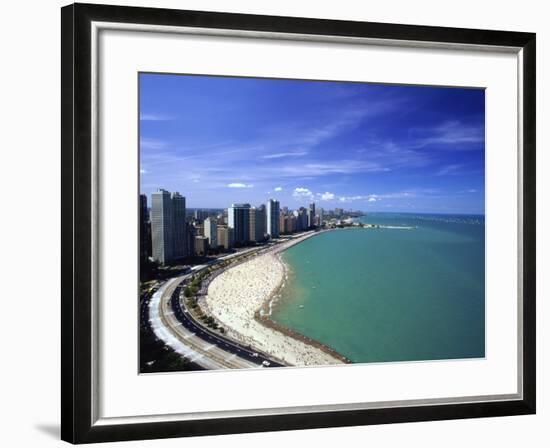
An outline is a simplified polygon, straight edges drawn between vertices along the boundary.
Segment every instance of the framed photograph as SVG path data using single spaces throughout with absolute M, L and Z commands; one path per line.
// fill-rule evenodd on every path
M 529 414 L 535 413 L 535 34 L 527 33 L 111 6 L 78 4 L 62 7 L 62 439 L 76 443 Z

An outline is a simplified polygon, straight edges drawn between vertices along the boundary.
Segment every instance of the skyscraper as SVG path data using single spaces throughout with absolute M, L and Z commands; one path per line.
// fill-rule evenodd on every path
M 312 228 L 313 227 L 315 226 L 315 203 L 310 203 L 309 205 L 307 217 L 308 219 L 308 227 Z
M 299 214 L 301 223 L 301 227 L 303 231 L 304 230 L 307 229 L 308 225 L 308 210 L 304 207 L 300 207 L 299 210 Z
M 298 210 L 294 210 L 292 213 L 293 218 L 294 216 L 295 225 L 295 229 L 296 231 L 300 231 L 304 229 L 301 228 L 301 225 L 300 214 Z
M 150 231 L 149 222 L 149 214 L 147 204 L 147 196 L 144 194 L 140 194 L 140 247 L 140 262 L 144 263 L 150 255 L 148 251 L 149 247 L 149 235 Z
M 280 205 L 278 201 L 273 199 L 269 199 L 266 205 L 267 234 L 268 234 L 270 238 L 278 238 L 280 233 L 279 229 L 279 225 Z
M 233 229 L 229 228 L 224 225 L 220 225 L 217 229 L 218 245 L 224 247 L 224 249 L 229 249 L 233 247 Z
M 195 236 L 194 247 L 194 254 L 198 256 L 204 256 L 207 254 L 209 247 L 208 238 L 204 236 Z
M 293 233 L 296 232 L 296 217 L 293 215 L 295 214 L 289 214 L 287 218 L 288 230 L 289 233 Z
M 215 249 L 219 246 L 217 235 L 217 219 L 208 217 L 204 221 L 204 236 L 208 238 L 209 247 Z
M 173 232 L 174 238 L 173 242 L 174 246 L 173 251 L 173 255 L 174 259 L 178 259 L 186 257 L 188 255 L 187 251 L 186 236 L 186 199 L 177 192 L 174 192 L 171 197 L 172 201 L 173 221 Z
M 286 234 L 287 232 L 287 228 L 286 230 L 285 224 L 287 216 L 283 213 L 280 213 L 279 220 L 279 233 L 282 234 Z
M 294 211 L 293 213 L 296 219 L 296 231 L 300 231 L 305 230 L 308 226 L 308 214 L 307 210 L 303 207 L 298 208 L 300 209 Z
M 321 227 L 323 226 L 324 218 L 324 212 L 323 208 L 320 208 L 318 211 L 318 223 L 319 227 Z
M 259 231 L 262 236 L 262 240 L 264 240 L 266 235 L 267 229 L 267 224 L 266 219 L 267 221 L 266 212 L 266 208 L 265 204 L 260 204 L 257 208 L 259 216 L 259 223 L 261 227 L 258 227 Z
M 249 240 L 255 242 L 260 242 L 264 240 L 265 236 L 265 207 L 263 205 L 257 208 L 254 207 L 250 208 L 250 235 Z
M 170 194 L 167 190 L 159 189 L 159 191 L 152 193 L 152 215 L 151 219 L 153 250 L 153 258 L 161 263 L 165 263 L 173 258 L 173 237 L 172 214 L 172 204 Z
M 250 232 L 250 204 L 233 204 L 228 209 L 228 227 L 233 229 L 234 242 L 238 244 L 243 244 L 249 242 Z
M 198 236 L 197 228 L 193 224 L 189 223 L 186 227 L 187 239 L 187 250 L 189 255 L 191 255 L 191 256 L 195 254 L 195 237 Z
M 163 264 L 174 260 L 178 258 L 184 258 L 187 254 L 185 212 L 186 211 L 185 198 L 178 193 L 171 194 L 167 190 L 159 189 L 159 191 L 152 193 L 151 227 L 152 231 L 153 258 Z

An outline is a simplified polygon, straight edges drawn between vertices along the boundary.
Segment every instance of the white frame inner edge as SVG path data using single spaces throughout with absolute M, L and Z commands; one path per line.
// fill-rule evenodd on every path
M 384 408 L 483 402 L 513 400 L 520 400 L 523 396 L 523 354 L 522 350 L 523 330 L 523 284 L 522 280 L 523 252 L 522 240 L 523 226 L 523 128 L 522 124 L 523 110 L 522 48 L 516 47 L 398 40 L 269 32 L 263 32 L 222 29 L 100 22 L 92 22 L 91 31 L 91 72 L 92 130 L 91 137 L 92 159 L 92 286 L 92 410 L 92 425 L 134 424 L 167 421 L 178 421 L 286 414 L 292 414 Z M 361 45 L 377 45 L 424 48 L 510 53 L 517 55 L 518 91 L 518 139 L 517 143 L 518 171 L 518 223 L 518 261 L 517 265 L 518 277 L 518 394 L 512 394 L 409 400 L 378 401 L 378 402 L 304 406 L 242 410 L 168 414 L 101 418 L 98 411 L 99 390 L 101 386 L 98 381 L 99 358 L 98 353 L 98 237 L 99 185 L 98 160 L 99 154 L 98 103 L 99 81 L 98 56 L 98 47 L 99 33 L 103 30 L 111 30 L 233 37 L 356 44 Z

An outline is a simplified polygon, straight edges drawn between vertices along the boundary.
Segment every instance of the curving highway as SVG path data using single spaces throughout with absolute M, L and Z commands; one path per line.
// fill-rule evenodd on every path
M 149 303 L 149 322 L 156 336 L 178 353 L 186 357 L 192 362 L 197 364 L 206 369 L 234 369 L 267 367 L 263 361 L 269 362 L 269 367 L 279 367 L 283 365 L 266 358 L 262 353 L 256 355 L 254 351 L 218 334 L 195 321 L 181 305 L 180 296 L 182 287 L 181 283 L 192 275 L 188 274 L 167 281 L 152 297 Z
M 254 252 L 258 254 L 273 250 L 283 250 L 284 246 L 279 241 L 269 243 L 265 246 L 246 249 L 237 253 L 224 256 L 205 264 L 192 267 L 190 273 L 173 278 L 165 282 L 152 296 L 148 304 L 144 303 L 140 313 L 143 325 L 147 320 L 156 336 L 175 351 L 201 367 L 207 369 L 221 369 L 279 367 L 284 367 L 282 363 L 269 357 L 264 353 L 256 351 L 249 346 L 244 345 L 224 336 L 218 331 L 211 329 L 197 321 L 186 307 L 182 292 L 183 284 L 194 275 L 213 265 L 245 254 Z M 311 236 L 316 232 L 309 231 L 290 239 L 291 240 Z
M 175 316 L 184 327 L 205 341 L 215 345 L 221 349 L 231 353 L 242 359 L 247 360 L 255 364 L 270 367 L 281 367 L 284 365 L 275 361 L 264 354 L 224 336 L 218 332 L 202 325 L 195 319 L 185 305 L 185 300 L 181 295 L 181 289 L 184 287 L 180 284 L 174 291 L 170 300 L 172 310 Z

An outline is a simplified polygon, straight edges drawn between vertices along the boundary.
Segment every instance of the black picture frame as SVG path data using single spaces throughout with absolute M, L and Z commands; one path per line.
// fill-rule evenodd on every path
M 62 346 L 61 377 L 61 438 L 68 442 L 81 443 L 299 429 L 515 415 L 535 413 L 536 405 L 535 277 L 536 269 L 536 177 L 536 104 L 535 71 L 536 36 L 530 33 L 450 28 L 284 17 L 82 4 L 74 4 L 62 8 L 61 59 L 62 123 L 62 208 L 61 223 L 62 256 L 61 283 L 62 288 L 61 331 Z M 515 400 L 413 406 L 245 417 L 211 418 L 202 420 L 102 425 L 94 425 L 91 408 L 93 355 L 92 342 L 92 231 L 91 88 L 91 25 L 92 21 L 100 21 L 274 32 L 331 36 L 341 36 L 408 41 L 514 47 L 522 51 L 523 106 L 522 110 L 523 148 L 522 242 L 523 262 L 521 279 L 523 291 L 522 311 L 523 398 Z

